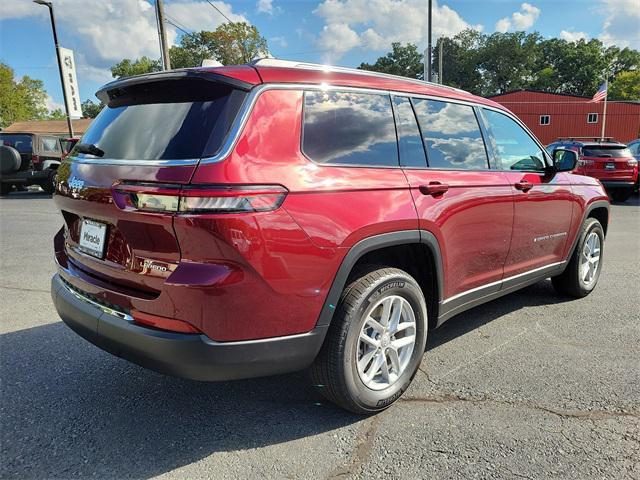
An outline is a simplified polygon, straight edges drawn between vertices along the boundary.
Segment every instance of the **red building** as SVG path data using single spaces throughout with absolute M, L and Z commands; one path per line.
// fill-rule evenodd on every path
M 544 144 L 548 144 L 559 138 L 576 137 L 600 137 L 601 133 L 604 102 L 591 102 L 589 97 L 550 93 L 531 90 L 521 90 L 494 96 L 491 99 L 505 106 L 518 116 L 534 133 Z M 622 142 L 628 142 L 640 136 L 640 102 L 631 102 L 609 101 L 607 104 L 605 137 L 610 137 Z

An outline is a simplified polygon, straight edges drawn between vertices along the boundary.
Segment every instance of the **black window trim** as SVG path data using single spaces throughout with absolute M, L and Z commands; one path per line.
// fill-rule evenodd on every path
M 306 95 L 308 91 L 312 91 L 323 90 L 323 88 L 318 88 L 314 89 L 308 88 L 302 88 L 302 95 L 301 126 L 299 143 L 300 151 L 304 157 L 310 161 L 315 165 L 323 167 L 338 167 L 361 168 L 394 169 L 403 168 L 400 164 L 400 156 L 397 127 L 395 117 L 395 113 L 393 103 L 391 96 L 391 92 L 385 90 L 363 89 L 336 86 L 329 91 L 336 92 L 371 94 L 387 97 L 391 106 L 392 118 L 396 139 L 397 165 L 352 164 L 348 163 L 324 163 L 316 161 L 304 151 L 304 139 Z
M 412 99 L 411 97 L 403 96 L 390 92 L 391 101 L 392 109 L 393 109 L 398 149 L 398 159 L 400 168 L 405 168 L 422 169 L 429 168 L 429 164 L 427 151 L 424 142 L 424 138 L 422 134 L 422 130 L 416 114 Z M 407 98 L 411 107 L 412 112 L 417 125 L 423 149 L 425 161 L 425 167 L 417 166 L 403 166 L 402 163 L 400 151 L 400 139 L 398 127 L 398 117 L 396 111 L 396 106 L 393 99 L 398 98 Z

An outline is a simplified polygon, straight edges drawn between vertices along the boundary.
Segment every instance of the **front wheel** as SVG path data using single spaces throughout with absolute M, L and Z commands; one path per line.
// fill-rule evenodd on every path
M 597 283 L 601 271 L 604 246 L 604 231 L 599 221 L 594 218 L 588 218 L 584 223 L 581 230 L 577 245 L 565 270 L 561 275 L 552 278 L 553 285 L 558 292 L 578 298 L 584 297 L 593 291 Z
M 397 400 L 408 387 L 417 371 L 424 353 L 427 333 L 427 307 L 421 288 L 411 276 L 402 270 L 391 268 L 378 268 L 369 270 L 352 281 L 345 289 L 322 348 L 311 369 L 312 382 L 326 398 L 344 408 L 358 414 L 369 414 L 383 410 Z
M 45 193 L 49 194 L 53 194 L 55 191 L 55 182 L 57 170 L 50 169 L 47 179 L 47 180 L 40 184 L 40 186 Z
M 633 192 L 633 188 L 628 188 L 630 189 L 617 189 L 612 191 L 611 194 L 612 199 L 617 202 L 626 202 L 631 196 Z

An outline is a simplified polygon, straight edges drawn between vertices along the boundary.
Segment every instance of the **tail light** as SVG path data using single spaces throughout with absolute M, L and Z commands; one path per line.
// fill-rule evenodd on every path
M 578 167 L 582 167 L 592 165 L 596 162 L 594 160 L 586 159 L 582 158 L 584 157 L 579 157 L 577 164 Z
M 635 159 L 629 159 L 627 163 L 628 163 L 628 166 L 632 168 L 636 168 L 638 165 L 638 161 Z
M 272 211 L 280 207 L 288 191 L 283 186 L 273 185 L 194 186 L 184 186 L 165 184 L 129 184 L 121 183 L 113 186 L 112 193 L 116 205 L 122 209 L 161 213 L 184 214 L 203 214 L 246 213 Z
M 39 155 L 34 155 L 36 154 L 32 155 L 31 160 L 34 165 L 38 165 L 40 164 L 42 160 Z

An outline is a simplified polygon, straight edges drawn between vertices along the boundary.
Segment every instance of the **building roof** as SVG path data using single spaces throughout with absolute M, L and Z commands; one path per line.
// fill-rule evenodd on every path
M 47 134 L 68 135 L 67 120 L 44 120 L 42 121 L 32 121 L 16 122 L 1 131 L 4 133 L 34 133 Z M 74 133 L 78 135 L 84 134 L 93 119 L 80 119 L 72 121 Z

